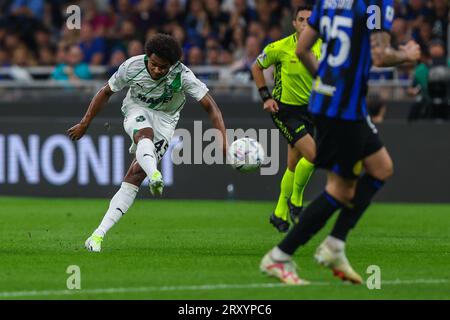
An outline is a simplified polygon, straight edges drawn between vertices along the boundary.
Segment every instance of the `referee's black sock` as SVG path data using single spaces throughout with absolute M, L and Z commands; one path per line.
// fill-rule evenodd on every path
M 354 198 L 352 202 L 353 204 L 353 208 L 343 207 L 339 214 L 338 218 L 330 235 L 343 241 L 345 241 L 347 236 L 351 229 L 355 227 L 362 215 L 369 205 L 373 197 L 377 192 L 383 186 L 384 182 L 373 177 L 367 174 L 365 174 L 358 182 Z
M 301 212 L 299 219 L 300 223 L 296 224 L 278 246 L 283 252 L 291 255 L 296 251 L 299 246 L 303 245 L 324 226 L 326 222 L 336 210 L 343 206 L 343 205 L 325 191 L 321 195 L 316 198 L 306 209 Z

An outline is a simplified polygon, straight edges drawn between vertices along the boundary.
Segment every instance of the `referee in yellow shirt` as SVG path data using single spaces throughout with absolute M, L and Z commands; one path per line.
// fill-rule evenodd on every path
M 266 46 L 252 67 L 252 74 L 264 104 L 264 110 L 271 113 L 272 120 L 279 129 L 288 142 L 288 165 L 281 182 L 281 190 L 276 208 L 270 218 L 270 223 L 281 232 L 285 232 L 289 229 L 288 210 L 292 222 L 296 223 L 303 206 L 303 192 L 314 169 L 313 161 L 315 156 L 315 143 L 313 137 L 313 124 L 308 111 L 308 104 L 312 83 L 312 76 L 299 60 L 295 53 L 299 36 L 306 26 L 313 7 L 307 5 L 299 7 L 296 11 L 292 22 L 296 32 L 289 36 Z M 271 94 L 266 85 L 263 70 L 271 66 L 274 65 L 274 78 L 275 86 Z M 321 39 L 311 49 L 318 60 L 320 55 Z

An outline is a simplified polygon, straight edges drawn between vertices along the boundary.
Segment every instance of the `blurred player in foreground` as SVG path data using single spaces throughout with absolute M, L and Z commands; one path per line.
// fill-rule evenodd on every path
M 304 65 L 300 62 L 295 53 L 299 37 L 306 26 L 312 10 L 312 6 L 301 6 L 296 10 L 292 23 L 296 32 L 285 38 L 268 45 L 258 57 L 252 68 L 252 74 L 264 104 L 264 110 L 270 112 L 273 122 L 287 140 L 288 144 L 288 166 L 282 178 L 280 194 L 276 208 L 270 218 L 270 222 L 279 232 L 287 232 L 289 228 L 287 213 L 289 208 L 291 222 L 296 223 L 303 206 L 303 192 L 314 169 L 313 161 L 315 156 L 314 127 L 308 109 L 308 102 L 311 91 L 312 77 Z M 275 86 L 271 95 L 266 85 L 263 70 L 271 66 L 275 65 L 274 74 Z M 321 40 L 317 40 L 311 51 L 317 60 L 320 55 Z
M 299 278 L 292 256 L 299 247 L 304 245 L 320 230 L 335 211 L 342 208 L 332 232 L 316 250 L 315 258 L 318 263 L 331 269 L 336 277 L 356 283 L 362 283 L 362 278 L 352 268 L 345 254 L 345 243 L 347 235 L 361 217 L 376 193 L 393 173 L 393 166 L 391 158 L 379 138 L 375 127 L 369 120 L 365 101 L 369 71 L 372 64 L 381 67 L 398 65 L 405 62 L 416 62 L 420 56 L 419 46 L 412 41 L 396 50 L 390 46 L 390 31 L 394 15 L 393 0 L 380 0 L 360 1 L 352 0 L 336 1 L 318 0 L 297 48 L 297 53 L 304 64 L 312 74 L 316 76 L 311 97 L 310 106 L 317 132 L 317 155 L 313 164 L 328 171 L 326 189 L 301 212 L 300 219 L 301 223 L 295 225 L 283 240 L 265 255 L 259 267 L 262 271 L 289 284 L 307 284 L 308 282 Z M 310 50 L 320 35 L 324 41 L 319 65 Z M 364 166 L 365 174 L 359 177 Z M 376 12 L 372 18 L 368 12 Z M 380 10 L 373 10 L 374 6 Z
M 67 131 L 72 140 L 77 140 L 83 137 L 92 121 L 114 93 L 129 87 L 121 109 L 124 116 L 124 128 L 132 141 L 130 152 L 135 156 L 119 190 L 112 199 L 109 207 L 100 225 L 86 241 L 85 246 L 90 251 L 100 252 L 103 239 L 108 230 L 124 215 L 131 206 L 145 177 L 149 177 L 149 185 L 151 193 L 156 196 L 162 195 L 164 185 L 162 176 L 157 168 L 157 164 L 167 150 L 180 116 L 180 112 L 185 103 L 185 93 L 196 99 L 208 114 L 214 128 L 218 129 L 221 133 L 223 151 L 226 155 L 227 145 L 224 121 L 217 105 L 209 94 L 206 85 L 196 78 L 192 71 L 179 61 L 182 55 L 182 50 L 175 39 L 167 35 L 157 34 L 146 43 L 146 54 L 133 57 L 124 62 L 101 90 L 93 98 L 86 113 L 80 122 Z

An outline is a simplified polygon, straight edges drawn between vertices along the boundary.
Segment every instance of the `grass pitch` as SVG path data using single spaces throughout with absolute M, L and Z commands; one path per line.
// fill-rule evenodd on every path
M 274 204 L 267 202 L 246 202 L 139 200 L 105 238 L 102 253 L 88 253 L 84 248 L 84 241 L 101 221 L 109 200 L 0 198 L 0 299 L 450 299 L 450 205 L 410 204 L 376 204 L 371 206 L 349 238 L 347 254 L 355 269 L 365 278 L 369 276 L 365 271 L 370 264 L 381 267 L 381 290 L 369 290 L 366 285 L 356 286 L 343 283 L 332 276 L 330 271 L 315 264 L 312 257 L 315 249 L 330 229 L 333 218 L 322 231 L 308 245 L 297 252 L 295 258 L 300 268 L 300 275 L 313 283 L 309 286 L 296 287 L 281 285 L 274 279 L 261 274 L 258 267 L 261 257 L 282 238 L 267 221 Z M 69 265 L 78 265 L 81 271 L 81 290 L 67 291 L 66 282 L 69 276 L 66 272 Z

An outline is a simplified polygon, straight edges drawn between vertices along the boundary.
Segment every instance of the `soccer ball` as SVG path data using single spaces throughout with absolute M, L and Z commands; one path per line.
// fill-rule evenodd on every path
M 245 137 L 247 138 L 242 138 L 235 141 L 230 145 L 228 152 L 228 159 L 229 163 L 235 170 L 243 172 L 249 172 L 254 171 L 259 168 L 262 164 L 264 160 L 265 155 L 264 150 L 260 144 L 255 140 L 251 138 Z

